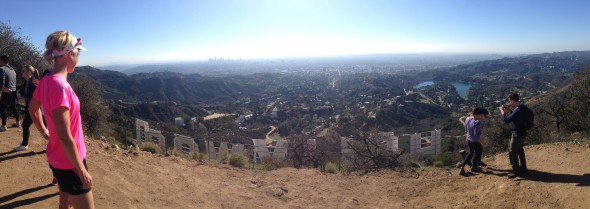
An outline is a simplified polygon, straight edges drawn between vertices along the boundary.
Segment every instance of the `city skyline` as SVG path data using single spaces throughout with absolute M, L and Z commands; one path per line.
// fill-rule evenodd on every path
M 590 50 L 590 30 L 586 22 L 590 17 L 584 8 L 589 8 L 590 2 L 580 1 L 507 1 L 477 2 L 462 0 L 436 1 L 374 0 L 369 1 L 347 0 L 335 1 L 287 0 L 279 1 L 259 0 L 239 1 L 235 0 L 201 1 L 176 0 L 172 1 L 140 0 L 86 2 L 68 0 L 57 2 L 8 1 L 3 3 L 4 10 L 0 15 L 0 20 L 14 28 L 23 36 L 30 38 L 30 42 L 41 51 L 46 37 L 55 30 L 67 30 L 81 38 L 88 51 L 82 53 L 79 65 L 92 65 L 135 64 L 207 60 L 211 58 L 240 59 L 327 56 L 372 54 L 419 53 L 539 53 L 578 50 Z

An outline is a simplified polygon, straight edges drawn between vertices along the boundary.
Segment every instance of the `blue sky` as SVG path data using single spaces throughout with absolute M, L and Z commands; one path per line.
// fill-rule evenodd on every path
M 218 57 L 234 59 L 386 53 L 538 53 L 577 50 L 590 50 L 590 13 L 586 11 L 590 6 L 590 1 L 574 0 L 547 1 L 543 0 L 496 0 L 492 1 L 476 0 L 148 0 L 75 0 L 61 1 L 3 0 L 0 20 L 15 28 L 41 50 L 47 35 L 56 30 L 69 30 L 82 39 L 89 51 L 82 54 L 79 65 L 94 65 L 129 64 L 200 60 Z

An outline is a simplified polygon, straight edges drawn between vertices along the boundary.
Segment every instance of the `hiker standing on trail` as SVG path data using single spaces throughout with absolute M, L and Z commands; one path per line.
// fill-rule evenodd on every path
M 1 90 L 0 101 L 0 114 L 2 121 L 2 126 L 0 126 L 0 132 L 7 131 L 6 125 L 8 116 L 6 110 L 8 109 L 13 112 L 16 122 L 10 127 L 20 127 L 20 123 L 19 112 L 16 107 L 16 100 L 17 96 L 16 87 L 16 73 L 14 69 L 9 65 L 9 59 L 7 55 L 2 55 L 0 58 L 0 65 L 1 69 L 0 76 L 0 86 Z
M 29 104 L 35 90 L 39 81 L 39 77 L 37 69 L 30 65 L 28 65 L 23 68 L 22 75 L 23 79 L 25 79 L 25 83 L 21 86 L 19 91 L 21 99 L 24 100 L 26 110 L 28 110 Z M 28 145 L 30 134 L 30 126 L 33 124 L 32 119 L 28 111 L 25 111 L 23 119 L 22 127 L 23 131 L 23 138 L 21 144 L 13 149 L 15 151 L 23 151 L 28 149 Z
M 45 138 L 49 140 L 46 151 L 49 164 L 54 176 L 57 180 L 60 189 L 59 208 L 69 208 L 69 203 L 76 208 L 94 208 L 93 195 L 91 188 L 93 182 L 85 161 L 86 155 L 86 149 L 80 113 L 80 104 L 78 98 L 67 80 L 67 75 L 73 72 L 78 62 L 80 51 L 87 51 L 82 45 L 81 39 L 74 37 L 69 31 L 56 31 L 48 36 L 46 40 L 46 50 L 43 57 L 53 68 L 52 73 L 42 78 L 31 100 L 29 110 L 35 125 Z M 41 114 L 42 105 L 47 127 L 43 124 Z
M 483 148 L 481 141 L 481 136 L 483 129 L 482 121 L 486 119 L 488 115 L 488 111 L 486 109 L 477 107 L 478 108 L 474 108 L 470 114 L 470 116 L 465 119 L 465 128 L 466 138 L 469 149 L 469 154 L 465 158 L 461 166 L 460 171 L 460 175 L 466 175 L 464 168 L 466 164 L 471 161 L 471 172 L 483 172 L 479 165 L 481 165 L 481 159 Z
M 509 178 L 513 178 L 517 176 L 521 176 L 527 173 L 528 169 L 527 168 L 525 155 L 523 147 L 527 136 L 527 131 L 526 124 L 527 116 L 525 112 L 528 108 L 523 104 L 519 104 L 519 95 L 516 93 L 512 93 L 507 97 L 511 105 L 503 105 L 499 108 L 503 117 L 503 121 L 508 124 L 511 130 L 511 138 L 509 146 L 509 157 L 510 163 L 512 167 L 512 172 L 508 176 Z

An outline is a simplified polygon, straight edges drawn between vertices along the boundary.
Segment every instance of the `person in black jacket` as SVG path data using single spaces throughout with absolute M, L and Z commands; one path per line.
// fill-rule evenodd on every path
M 30 65 L 24 67 L 22 72 L 22 76 L 25 80 L 24 84 L 20 87 L 19 91 L 20 97 L 19 99 L 24 100 L 25 106 L 28 111 L 29 104 L 30 101 L 39 81 L 39 77 L 37 69 Z M 30 135 L 30 126 L 33 124 L 32 119 L 29 113 L 25 111 L 24 119 L 22 124 L 23 134 L 23 138 L 21 144 L 13 149 L 15 151 L 23 151 L 28 149 L 28 143 Z
M 507 177 L 512 178 L 526 174 L 528 170 L 527 168 L 525 155 L 523 146 L 527 136 L 526 124 L 526 114 L 523 109 L 527 107 L 519 102 L 519 95 L 516 93 L 512 93 L 507 97 L 510 103 L 510 107 L 507 105 L 502 105 L 500 108 L 503 118 L 504 123 L 508 124 L 511 130 L 511 138 L 509 146 L 509 157 L 510 163 L 512 167 L 512 172 Z

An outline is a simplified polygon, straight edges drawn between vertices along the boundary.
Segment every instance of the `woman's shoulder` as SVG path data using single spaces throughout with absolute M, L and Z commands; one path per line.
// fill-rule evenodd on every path
M 466 122 L 467 124 L 471 124 L 476 125 L 480 123 L 480 121 L 476 119 L 472 116 L 470 116 L 466 118 Z
M 55 74 L 50 74 L 41 78 L 41 81 L 44 81 L 49 84 L 58 85 L 64 85 L 68 82 L 59 75 Z

